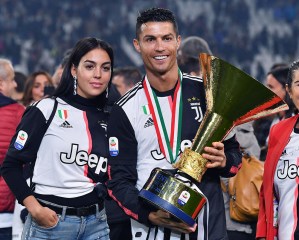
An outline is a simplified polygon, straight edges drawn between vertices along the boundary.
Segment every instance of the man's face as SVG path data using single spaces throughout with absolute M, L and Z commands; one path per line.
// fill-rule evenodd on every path
M 140 53 L 144 63 L 146 70 L 156 74 L 164 75 L 168 72 L 173 68 L 177 66 L 177 50 L 180 44 L 180 36 L 177 37 L 172 22 L 147 22 L 141 26 L 141 32 L 138 39 L 134 39 L 134 46 L 136 50 Z
M 132 86 L 130 86 L 126 85 L 124 80 L 124 76 L 119 75 L 115 75 L 112 80 L 112 84 L 114 84 L 117 90 L 122 97 Z
M 17 86 L 17 84 L 14 79 L 14 70 L 11 65 L 6 65 L 7 77 L 6 79 L 2 79 L 0 76 L 0 91 L 3 95 L 8 97 L 12 97 L 13 92 L 14 90 Z

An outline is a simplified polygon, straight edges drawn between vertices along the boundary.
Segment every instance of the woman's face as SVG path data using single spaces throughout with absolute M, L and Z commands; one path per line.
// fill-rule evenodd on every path
M 40 74 L 36 76 L 35 79 L 32 90 L 32 97 L 34 101 L 38 101 L 42 99 L 44 96 L 44 87 L 50 84 L 46 76 L 42 74 Z
M 288 94 L 289 92 L 290 97 L 292 100 L 296 108 L 299 109 L 299 70 L 294 70 L 293 73 L 292 80 L 292 84 L 291 86 L 287 86 Z
M 286 95 L 286 90 L 284 86 L 271 74 L 269 74 L 266 79 L 266 83 L 267 87 L 271 90 L 282 99 L 284 100 Z
M 82 57 L 77 68 L 73 66 L 71 71 L 72 75 L 77 77 L 77 94 L 85 98 L 93 98 L 99 95 L 105 91 L 108 86 L 109 81 L 111 77 L 111 60 L 108 54 L 105 50 L 97 48 L 90 51 Z

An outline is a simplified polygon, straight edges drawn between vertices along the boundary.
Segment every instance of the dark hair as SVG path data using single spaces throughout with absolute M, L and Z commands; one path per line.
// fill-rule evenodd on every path
M 133 67 L 127 66 L 129 67 L 124 67 L 115 69 L 113 76 L 115 76 L 119 75 L 124 77 L 124 81 L 127 86 L 132 85 L 134 85 L 141 80 L 142 76 L 140 71 L 137 67 Z
M 275 79 L 280 83 L 285 90 L 286 90 L 287 79 L 288 77 L 288 72 L 289 68 L 287 64 L 285 63 L 277 63 L 273 65 L 270 70 L 267 74 L 268 75 L 272 74 Z M 286 118 L 291 117 L 294 111 L 294 104 L 289 95 L 289 94 L 286 93 L 284 101 L 286 102 L 289 107 L 289 109 L 285 111 L 285 116 Z
M 24 85 L 24 94 L 22 100 L 22 102 L 24 106 L 28 106 L 33 100 L 32 91 L 35 81 L 36 77 L 39 75 L 43 75 L 47 78 L 48 82 L 48 83 L 51 87 L 53 85 L 52 80 L 52 78 L 48 72 L 44 71 L 38 71 L 34 72 L 28 76 Z
M 17 84 L 16 91 L 19 93 L 23 93 L 24 91 L 24 87 L 27 77 L 23 72 L 15 71 L 15 80 Z
M 148 22 L 168 22 L 172 23 L 176 34 L 178 37 L 179 33 L 178 28 L 174 14 L 170 10 L 161 8 L 151 8 L 141 12 L 137 18 L 136 27 L 136 38 L 137 40 L 141 32 L 141 25 Z
M 293 62 L 290 66 L 288 72 L 287 79 L 287 83 L 289 87 L 291 87 L 293 80 L 294 75 L 294 71 L 295 71 L 299 70 L 299 60 L 297 60 Z
M 294 73 L 294 72 L 299 70 L 299 60 L 294 61 L 292 64 L 291 64 L 288 72 L 287 81 L 288 86 L 290 89 L 293 83 Z M 297 114 L 299 113 L 299 109 L 296 109 L 296 108 L 293 102 L 292 101 L 293 106 L 292 108 L 294 113 Z M 291 108 L 290 105 L 289 107 Z
M 65 51 L 62 59 L 60 64 L 63 69 L 67 63 L 69 58 L 72 51 L 72 49 L 69 49 Z
M 200 74 L 201 70 L 201 68 L 199 58 L 199 54 L 202 53 L 206 53 L 212 56 L 212 52 L 207 42 L 203 38 L 196 36 L 189 36 L 182 41 L 180 47 L 178 51 L 178 64 L 181 70 L 182 71 L 188 73 L 194 72 Z
M 289 67 L 287 64 L 282 64 L 283 63 L 279 64 L 274 64 L 271 68 L 267 75 L 272 74 L 277 81 L 284 87 L 287 82 L 287 78 Z
M 103 40 L 91 37 L 87 37 L 78 41 L 72 50 L 69 56 L 61 77 L 61 80 L 58 86 L 53 95 L 59 97 L 69 95 L 73 93 L 73 77 L 71 73 L 72 66 L 78 67 L 80 61 L 83 56 L 94 49 L 102 49 L 107 52 L 110 58 L 111 62 L 111 72 L 113 72 L 113 64 L 114 62 L 113 51 L 110 45 Z M 105 91 L 99 97 L 100 104 L 105 104 L 107 100 Z M 111 76 L 110 81 L 108 85 L 108 91 L 111 84 L 112 73 Z

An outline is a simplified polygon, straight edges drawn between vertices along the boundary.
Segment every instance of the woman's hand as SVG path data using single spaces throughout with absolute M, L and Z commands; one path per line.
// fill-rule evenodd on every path
M 47 228 L 52 227 L 56 225 L 59 219 L 55 211 L 52 210 L 46 207 L 41 206 L 40 204 L 34 196 L 28 196 L 28 197 L 24 199 L 23 203 L 28 210 L 34 220 L 41 226 Z

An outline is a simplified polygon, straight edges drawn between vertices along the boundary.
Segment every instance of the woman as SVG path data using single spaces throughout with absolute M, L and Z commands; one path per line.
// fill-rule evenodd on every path
M 39 71 L 32 73 L 26 80 L 24 88 L 24 94 L 22 100 L 23 105 L 27 107 L 27 106 L 36 101 L 38 101 L 42 99 L 46 95 L 45 90 L 45 88 L 50 87 L 54 89 L 51 76 L 46 72 L 44 71 Z
M 106 180 L 107 160 L 106 124 L 107 116 L 105 109 L 113 67 L 113 50 L 106 42 L 93 38 L 84 38 L 77 43 L 72 52 L 63 73 L 61 81 L 52 98 L 46 98 L 30 106 L 24 115 L 15 135 L 12 140 L 10 147 L 2 168 L 3 176 L 16 197 L 29 211 L 29 216 L 26 221 L 23 232 L 23 239 L 109 239 L 109 233 L 103 201 L 103 184 Z M 35 161 L 33 176 L 32 180 L 35 185 L 34 193 L 28 186 L 22 176 L 22 164 L 31 161 Z M 55 101 L 59 102 L 53 119 L 47 129 L 47 121 L 53 111 Z
M 296 115 L 287 119 L 281 121 L 271 128 L 269 136 L 269 142 L 267 156 L 265 161 L 263 182 L 260 194 L 260 206 L 256 237 L 259 239 L 265 239 L 269 240 L 276 239 L 299 239 L 298 216 L 298 177 L 299 173 L 298 168 L 298 162 L 299 152 L 298 148 L 299 136 L 299 123 L 298 119 L 299 99 L 299 61 L 295 61 L 291 66 L 288 73 L 286 88 L 289 95 L 296 108 Z

